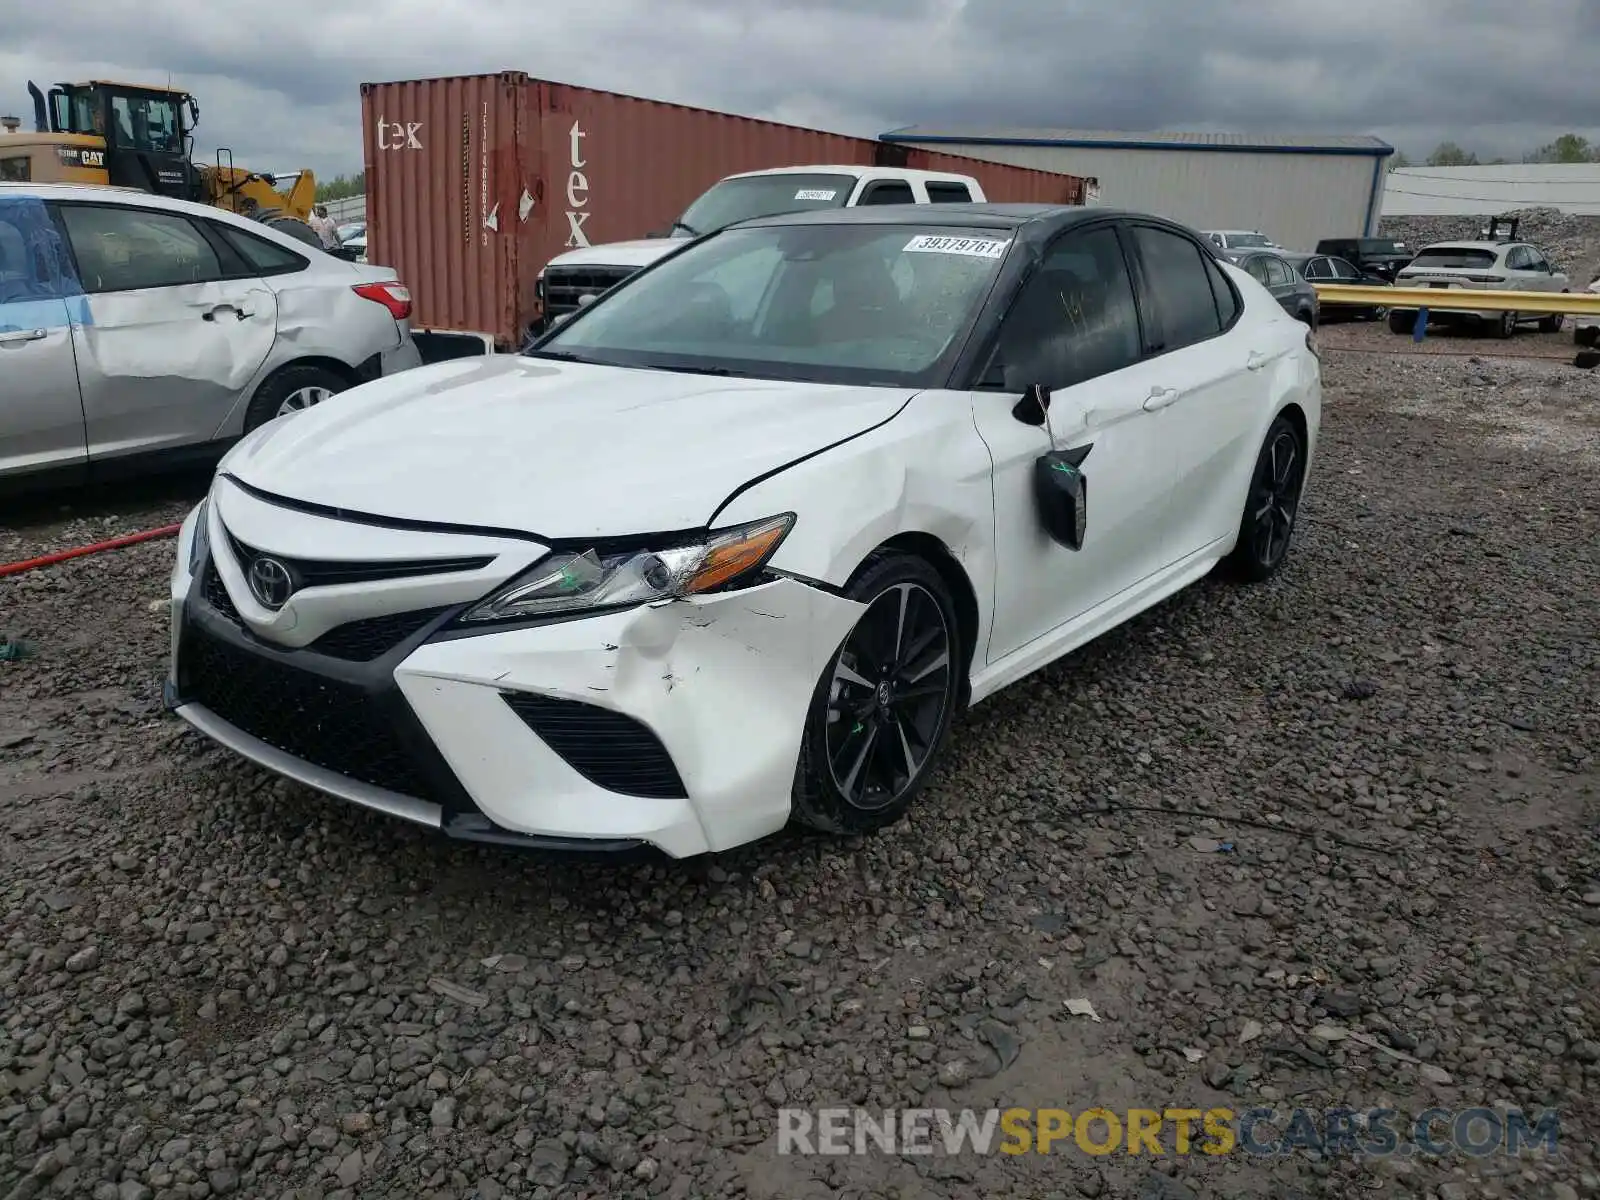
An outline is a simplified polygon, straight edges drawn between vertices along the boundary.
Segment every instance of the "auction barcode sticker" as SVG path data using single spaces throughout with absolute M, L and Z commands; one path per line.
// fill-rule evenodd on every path
M 802 189 L 797 191 L 794 198 L 798 200 L 811 201 L 831 201 L 837 196 L 837 190 L 815 189 Z
M 1003 257 L 1011 239 L 1001 239 L 920 235 L 911 239 L 904 248 L 904 252 L 944 253 L 996 259 Z

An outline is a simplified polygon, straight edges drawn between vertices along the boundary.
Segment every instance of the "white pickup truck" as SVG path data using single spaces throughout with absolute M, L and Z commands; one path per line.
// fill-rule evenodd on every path
M 965 175 L 887 167 L 841 166 L 791 166 L 733 175 L 719 181 L 693 202 L 666 233 L 646 239 L 580 248 L 556 257 L 539 272 L 535 285 L 544 324 L 570 313 L 627 277 L 679 247 L 683 241 L 743 220 L 801 210 L 872 205 L 986 202 L 978 179 Z

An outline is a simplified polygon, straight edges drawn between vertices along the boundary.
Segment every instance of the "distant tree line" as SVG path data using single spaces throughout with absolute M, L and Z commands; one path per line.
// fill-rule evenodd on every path
M 1600 163 L 1600 146 L 1593 145 L 1584 137 L 1575 133 L 1567 133 L 1521 158 L 1522 163 L 1552 163 L 1567 164 Z M 1501 157 L 1482 161 L 1475 152 L 1469 152 L 1453 141 L 1446 141 L 1439 144 L 1425 160 L 1427 166 L 1440 167 L 1507 164 L 1510 160 Z M 1415 165 L 1404 153 L 1397 153 L 1388 160 L 1390 170 Z
M 328 180 L 319 182 L 316 191 L 316 200 L 321 203 L 365 195 L 365 183 L 364 170 L 350 176 L 340 175 Z

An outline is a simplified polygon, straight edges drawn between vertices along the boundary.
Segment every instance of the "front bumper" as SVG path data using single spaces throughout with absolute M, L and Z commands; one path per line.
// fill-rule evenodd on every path
M 744 590 L 502 630 L 464 632 L 451 625 L 460 608 L 351 622 L 298 649 L 271 643 L 240 616 L 209 556 L 188 573 L 190 534 L 185 530 L 172 580 L 173 668 L 166 687 L 168 706 L 199 731 L 263 767 L 335 796 L 461 838 L 570 850 L 618 850 L 650 845 L 675 858 L 723 850 L 779 830 L 787 821 L 803 723 L 817 682 L 862 608 L 857 602 L 785 577 Z

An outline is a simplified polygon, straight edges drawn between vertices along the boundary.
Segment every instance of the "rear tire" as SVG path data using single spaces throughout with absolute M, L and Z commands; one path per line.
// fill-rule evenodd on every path
M 260 223 L 274 230 L 318 249 L 323 249 L 322 239 L 308 223 L 297 218 L 284 214 L 274 214 L 259 218 Z
M 351 386 L 349 380 L 326 368 L 309 364 L 294 364 L 280 370 L 264 381 L 251 401 L 246 413 L 243 432 L 248 433 L 269 421 L 293 411 L 299 411 L 313 406 Z
M 1276 574 L 1287 556 L 1297 520 L 1305 473 L 1307 448 L 1296 425 L 1287 415 L 1280 414 L 1269 427 L 1253 470 L 1235 548 L 1224 562 L 1229 574 L 1246 583 L 1261 583 Z
M 867 606 L 819 679 L 805 721 L 792 798 L 792 818 L 803 827 L 832 834 L 863 835 L 880 829 L 902 818 L 936 767 L 955 715 L 965 657 L 954 602 L 941 575 L 923 559 L 898 551 L 875 551 L 845 588 L 845 594 Z
M 1515 336 L 1517 323 L 1517 314 L 1513 312 L 1504 312 L 1499 315 L 1498 319 L 1493 322 L 1490 328 L 1493 335 L 1499 339 L 1509 339 Z
M 1391 333 L 1398 335 L 1412 333 L 1416 318 L 1415 313 L 1409 313 L 1390 311 L 1387 316 L 1388 324 Z

